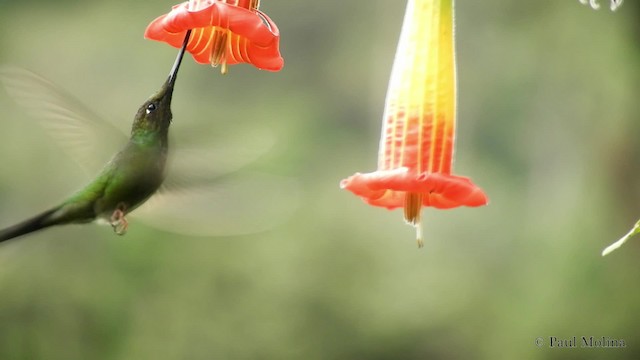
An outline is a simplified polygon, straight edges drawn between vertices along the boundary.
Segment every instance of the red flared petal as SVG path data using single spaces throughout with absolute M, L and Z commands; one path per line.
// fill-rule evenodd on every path
M 196 10 L 188 10 L 188 3 L 184 3 L 174 6 L 171 12 L 159 17 L 151 22 L 145 31 L 145 38 L 153 40 L 165 42 L 176 48 L 180 48 L 187 30 L 193 29 L 187 48 L 197 62 L 203 64 L 212 64 L 212 53 L 216 45 L 214 36 L 216 31 L 221 29 L 229 32 L 229 38 L 227 43 L 225 62 L 230 65 L 245 62 L 264 70 L 277 71 L 281 69 L 284 63 L 279 50 L 279 30 L 276 24 L 265 14 L 258 10 L 253 11 L 221 2 L 214 2 Z
M 423 206 L 429 206 L 441 209 L 447 209 L 462 206 L 476 207 L 488 204 L 488 199 L 482 189 L 478 187 L 468 178 L 459 176 L 436 173 L 411 174 L 406 167 L 397 169 L 378 171 L 364 174 L 358 173 L 341 181 L 341 188 L 346 189 L 361 197 L 369 204 L 392 209 L 404 206 L 405 192 L 423 193 Z

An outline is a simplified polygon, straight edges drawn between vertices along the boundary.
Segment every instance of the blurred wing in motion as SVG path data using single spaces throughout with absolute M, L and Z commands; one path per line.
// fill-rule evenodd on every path
M 167 177 L 161 189 L 162 192 L 169 192 L 195 186 L 199 186 L 209 184 L 220 176 L 232 173 L 252 163 L 271 149 L 275 142 L 275 137 L 271 130 L 264 128 L 241 129 L 237 128 L 228 130 L 223 134 L 219 134 L 214 141 L 209 140 L 210 143 L 205 146 L 192 146 L 188 147 L 176 146 L 170 149 L 167 170 Z
M 106 121 L 102 120 L 78 100 L 48 80 L 32 72 L 21 68 L 2 65 L 0 69 L 0 81 L 11 98 L 28 112 L 37 121 L 68 155 L 72 157 L 89 175 L 94 175 L 127 140 L 127 136 L 121 131 Z
M 300 196 L 300 190 L 297 181 L 289 178 L 261 173 L 244 173 L 226 176 L 209 184 L 198 186 L 192 186 L 156 194 L 132 214 L 137 218 L 152 226 L 168 232 L 198 236 L 224 236 L 256 233 L 268 230 L 281 224 L 288 220 L 297 208 Z
M 215 141 L 203 147 L 178 148 L 170 153 L 167 177 L 160 191 L 133 213 L 135 217 L 152 226 L 168 232 L 198 236 L 224 236 L 248 234 L 265 231 L 286 221 L 297 207 L 300 195 L 297 181 L 290 178 L 262 173 L 242 171 L 237 171 L 253 162 L 270 150 L 275 142 L 275 136 L 269 128 L 230 128 L 223 134 L 217 134 Z

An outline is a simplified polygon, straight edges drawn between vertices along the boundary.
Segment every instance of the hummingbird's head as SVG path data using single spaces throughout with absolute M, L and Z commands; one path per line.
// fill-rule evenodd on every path
M 157 92 L 141 105 L 136 115 L 132 132 L 133 135 L 140 132 L 145 133 L 153 132 L 166 134 L 172 119 L 171 104 L 173 90 L 179 68 L 190 36 L 191 30 L 187 31 L 183 45 L 177 56 L 169 76 L 158 92 Z
M 172 120 L 171 103 L 175 79 L 170 77 L 157 92 L 144 102 L 140 107 L 136 115 L 133 127 L 135 132 L 136 129 L 150 131 L 156 131 L 158 132 L 167 130 Z

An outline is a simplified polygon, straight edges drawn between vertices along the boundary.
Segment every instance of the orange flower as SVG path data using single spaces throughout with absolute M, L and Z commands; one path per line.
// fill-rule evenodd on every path
M 193 29 L 188 45 L 187 50 L 198 63 L 216 66 L 221 65 L 221 72 L 226 74 L 227 66 L 243 62 L 252 64 L 258 68 L 271 71 L 278 71 L 282 68 L 284 63 L 279 51 L 279 30 L 275 23 L 265 14 L 259 10 L 259 0 L 192 0 L 174 6 L 169 13 L 159 17 L 150 23 L 145 32 L 145 38 L 165 42 L 176 48 L 180 48 L 187 30 Z
M 456 89 L 453 32 L 453 0 L 409 0 L 391 76 L 386 100 L 377 171 L 364 174 L 358 173 L 341 181 L 341 187 L 361 197 L 369 204 L 392 209 L 403 207 L 405 220 L 416 227 L 419 247 L 423 246 L 420 224 L 421 207 L 425 206 L 446 209 L 462 206 L 479 206 L 487 204 L 488 200 L 484 192 L 469 179 L 451 174 L 453 158 L 456 119 L 455 114 Z

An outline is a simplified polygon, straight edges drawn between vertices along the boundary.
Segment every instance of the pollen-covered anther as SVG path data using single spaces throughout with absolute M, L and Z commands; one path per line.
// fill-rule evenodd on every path
M 251 0 L 249 5 L 249 9 L 253 11 L 258 10 L 258 9 L 260 5 L 260 0 Z
M 422 193 L 407 192 L 405 195 L 404 206 L 404 217 L 406 222 L 416 228 L 416 238 L 419 249 L 424 246 L 424 242 L 422 237 L 421 224 L 421 217 L 422 201 L 423 197 Z
M 227 51 L 229 43 L 229 33 L 227 30 L 216 28 L 214 32 L 212 41 L 213 45 L 211 49 L 211 66 L 216 67 L 221 65 L 221 73 L 226 74 L 228 69 L 226 60 L 227 56 Z

